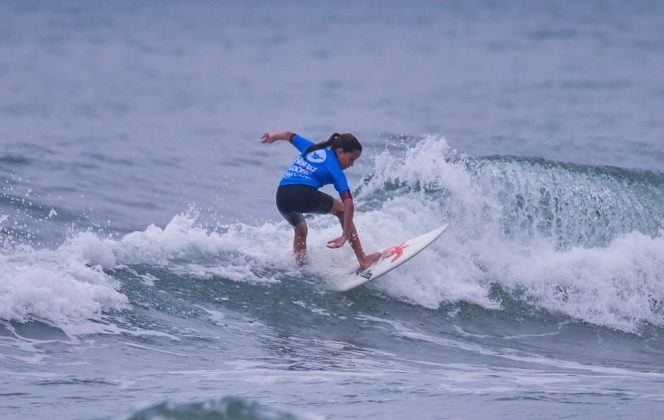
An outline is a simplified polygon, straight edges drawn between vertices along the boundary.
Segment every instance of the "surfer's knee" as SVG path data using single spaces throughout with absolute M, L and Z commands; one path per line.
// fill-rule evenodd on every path
M 344 211 L 344 207 L 342 202 L 338 199 L 334 198 L 336 199 L 333 199 L 333 204 L 331 210 L 330 208 L 330 213 L 338 216 L 339 215 L 343 215 Z

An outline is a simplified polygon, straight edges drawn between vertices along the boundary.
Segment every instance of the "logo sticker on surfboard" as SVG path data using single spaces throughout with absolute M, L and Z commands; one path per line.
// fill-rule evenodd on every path
M 394 256 L 394 258 L 390 262 L 394 262 L 398 260 L 403 254 L 404 249 L 408 247 L 408 246 L 405 242 L 405 241 L 400 244 L 386 249 L 382 252 L 382 259 L 386 259 L 391 257 Z

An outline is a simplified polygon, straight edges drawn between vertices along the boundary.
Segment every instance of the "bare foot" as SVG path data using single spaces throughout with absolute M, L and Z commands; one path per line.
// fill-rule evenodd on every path
M 377 252 L 375 253 L 374 253 L 364 257 L 360 262 L 360 268 L 365 269 L 369 267 L 375 263 L 381 256 L 381 252 Z
M 308 256 L 306 251 L 303 251 L 299 252 L 295 252 L 294 255 L 295 260 L 298 265 L 298 266 L 302 267 L 308 264 Z

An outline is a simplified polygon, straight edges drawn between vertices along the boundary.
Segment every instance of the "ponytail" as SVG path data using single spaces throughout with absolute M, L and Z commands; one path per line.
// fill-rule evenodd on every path
M 315 144 L 309 147 L 304 153 L 305 155 L 317 150 L 330 147 L 333 151 L 340 148 L 345 152 L 351 152 L 355 150 L 363 151 L 360 143 L 354 135 L 350 133 L 338 134 L 340 133 L 335 132 L 326 141 Z

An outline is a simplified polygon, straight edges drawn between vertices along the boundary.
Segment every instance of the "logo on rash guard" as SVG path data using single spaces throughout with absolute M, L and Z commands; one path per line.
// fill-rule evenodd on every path
M 326 159 L 326 154 L 325 150 L 318 150 L 312 152 L 307 155 L 307 160 L 314 163 L 321 163 L 325 161 Z

